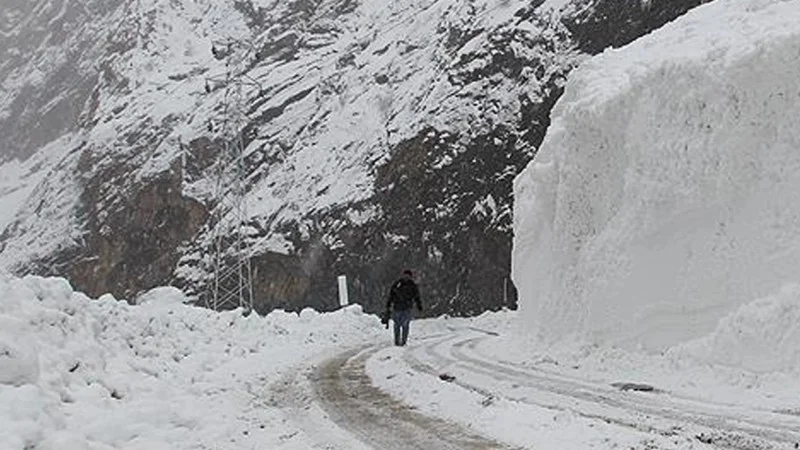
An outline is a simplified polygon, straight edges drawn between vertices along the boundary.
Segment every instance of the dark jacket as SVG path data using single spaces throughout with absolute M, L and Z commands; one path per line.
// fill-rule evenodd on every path
M 415 303 L 419 311 L 422 310 L 421 300 L 418 288 L 415 282 L 408 278 L 401 278 L 393 284 L 390 290 L 389 297 L 387 304 L 387 310 L 402 311 L 410 310 Z

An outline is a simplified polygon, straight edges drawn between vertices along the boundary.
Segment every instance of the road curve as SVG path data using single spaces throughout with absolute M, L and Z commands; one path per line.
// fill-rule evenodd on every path
M 365 367 L 366 361 L 387 345 L 374 345 L 344 352 L 329 359 L 316 366 L 299 367 L 287 373 L 269 388 L 266 396 L 268 405 L 280 409 L 288 421 L 287 429 L 298 430 L 287 434 L 290 438 L 301 434 L 310 448 L 332 450 L 498 450 L 511 448 L 482 437 L 460 426 L 441 419 L 428 417 L 402 403 L 373 385 Z
M 800 415 L 716 403 L 664 393 L 647 394 L 621 391 L 610 386 L 500 361 L 479 352 L 479 342 L 493 338 L 492 334 L 473 329 L 454 330 L 450 336 L 421 343 L 403 354 L 407 365 L 417 372 L 438 376 L 437 367 L 458 367 L 462 376 L 453 382 L 464 388 L 487 396 L 507 399 L 551 409 L 569 411 L 587 418 L 600 420 L 645 432 L 663 435 L 683 434 L 719 448 L 747 450 L 796 449 L 800 440 Z M 514 391 L 521 394 L 509 395 L 509 391 L 496 388 L 503 383 L 515 385 Z
M 795 449 L 800 441 L 800 415 L 709 402 L 658 391 L 651 393 L 624 392 L 607 385 L 501 361 L 480 352 L 480 341 L 493 338 L 492 334 L 473 329 L 453 329 L 451 333 L 421 339 L 401 353 L 406 369 L 424 376 L 438 377 L 442 368 L 457 368 L 459 375 L 454 384 L 487 397 L 501 398 L 550 409 L 568 411 L 577 415 L 657 435 L 680 436 L 705 443 L 717 448 L 747 450 Z M 317 365 L 297 368 L 270 387 L 270 402 L 284 411 L 290 421 L 314 442 L 313 448 L 332 450 L 449 450 L 506 449 L 510 447 L 480 436 L 454 423 L 425 415 L 375 386 L 366 371 L 366 362 L 388 347 L 382 344 L 344 352 Z M 503 389 L 512 384 L 514 389 Z
M 507 447 L 474 434 L 452 423 L 422 415 L 374 386 L 366 372 L 365 363 L 381 347 L 371 347 L 365 350 L 348 352 L 327 361 L 314 372 L 312 379 L 317 395 L 322 407 L 333 421 L 353 434 L 363 442 L 376 449 L 419 450 L 441 449 L 446 450 L 482 450 L 503 449 Z

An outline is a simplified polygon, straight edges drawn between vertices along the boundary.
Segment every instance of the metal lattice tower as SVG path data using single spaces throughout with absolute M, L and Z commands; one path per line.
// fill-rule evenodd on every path
M 253 310 L 252 274 L 250 261 L 251 251 L 247 233 L 247 223 L 246 186 L 247 172 L 245 164 L 245 135 L 247 122 L 245 87 L 257 84 L 246 75 L 247 65 L 252 58 L 253 47 L 238 41 L 229 41 L 222 44 L 226 50 L 226 74 L 224 80 L 210 80 L 215 83 L 225 83 L 222 117 L 223 121 L 219 128 L 209 121 L 209 131 L 217 132 L 218 142 L 222 142 L 222 149 L 215 167 L 215 196 L 217 203 L 212 211 L 210 223 L 213 248 L 207 261 L 207 270 L 211 278 L 206 285 L 205 306 L 216 311 L 242 308 L 246 314 Z M 212 49 L 215 56 L 219 55 L 216 44 Z M 212 90 L 207 83 L 206 91 Z

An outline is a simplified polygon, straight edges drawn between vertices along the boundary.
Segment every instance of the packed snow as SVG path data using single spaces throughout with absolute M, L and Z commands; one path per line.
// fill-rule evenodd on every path
M 575 414 L 574 406 L 562 399 L 548 399 L 541 401 L 519 381 L 502 372 L 476 371 L 450 352 L 465 342 L 440 336 L 466 336 L 469 340 L 483 340 L 485 349 L 482 357 L 490 361 L 500 358 L 513 362 L 514 356 L 508 350 L 516 347 L 503 338 L 513 318 L 513 313 L 506 312 L 499 314 L 488 314 L 476 319 L 441 319 L 415 323 L 417 334 L 423 334 L 422 342 L 410 350 L 385 349 L 369 361 L 368 368 L 374 383 L 426 414 L 463 424 L 469 429 L 508 444 L 513 448 L 548 449 L 611 449 L 615 448 L 702 449 L 707 447 L 684 436 L 658 436 L 607 420 Z M 432 373 L 420 374 L 414 367 L 421 363 L 432 369 Z
M 713 332 L 701 338 L 683 344 L 671 350 L 673 353 L 687 355 L 703 361 L 731 367 L 743 367 L 757 373 L 790 372 L 800 370 L 800 284 L 787 284 L 776 294 L 745 304 L 729 315 L 721 319 Z
M 185 299 L 173 288 L 158 288 L 140 297 L 140 305 L 131 306 L 108 295 L 94 301 L 73 290 L 65 279 L 22 278 L 0 278 L 0 448 L 4 450 L 40 449 L 65 450 L 113 449 L 231 449 L 260 447 L 276 449 L 284 431 L 277 423 L 283 420 L 278 410 L 258 406 L 259 395 L 289 367 L 302 361 L 329 354 L 332 348 L 353 346 L 374 339 L 381 327 L 375 317 L 363 315 L 357 305 L 326 315 L 307 310 L 298 315 L 277 311 L 265 317 L 243 316 L 241 310 L 219 313 L 182 304 Z
M 210 449 L 251 449 L 366 448 L 360 436 L 347 431 L 347 421 L 321 406 L 314 371 L 328 360 L 361 348 L 374 353 L 365 363 L 371 382 L 418 413 L 440 419 L 513 447 L 546 449 L 581 448 L 704 449 L 710 447 L 695 436 L 706 428 L 687 422 L 697 404 L 714 410 L 723 426 L 756 423 L 766 416 L 778 427 L 783 421 L 795 427 L 797 377 L 757 376 L 696 363 L 692 355 L 676 353 L 663 358 L 626 354 L 627 359 L 591 348 L 580 356 L 552 354 L 550 358 L 519 360 L 521 345 L 508 345 L 515 312 L 488 313 L 473 319 L 443 318 L 413 321 L 408 348 L 391 347 L 391 337 L 374 316 L 364 315 L 356 304 L 325 315 L 307 309 L 299 314 L 276 311 L 264 317 L 243 315 L 241 310 L 218 313 L 184 304 L 186 300 L 175 288 L 159 287 L 138 297 L 134 306 L 107 295 L 95 300 L 73 290 L 65 279 L 29 277 L 21 279 L 5 276 L 0 279 L 0 446 L 3 450 Z M 637 381 L 649 382 L 678 399 L 658 394 L 628 394 L 611 387 L 611 381 L 630 381 L 635 373 Z M 645 420 L 637 407 L 656 408 Z M 688 407 L 677 422 L 670 413 Z M 615 402 L 630 404 L 634 410 L 619 409 Z M 380 439 L 392 442 L 389 429 Z M 401 441 L 384 448 L 403 448 Z M 725 416 L 731 404 L 737 409 Z
M 719 0 L 699 7 L 672 23 L 620 49 L 607 51 L 572 72 L 565 92 L 552 113 L 553 123 L 537 156 L 515 182 L 514 279 L 519 290 L 523 329 L 549 344 L 580 341 L 651 350 L 675 349 L 709 362 L 758 371 L 800 369 L 800 340 L 791 318 L 798 315 L 797 269 L 800 265 L 800 134 L 796 121 L 800 114 L 800 0 Z

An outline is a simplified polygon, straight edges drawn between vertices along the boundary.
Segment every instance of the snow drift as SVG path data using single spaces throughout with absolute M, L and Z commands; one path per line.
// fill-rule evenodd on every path
M 290 366 L 334 351 L 340 345 L 357 345 L 374 338 L 383 330 L 375 317 L 364 315 L 357 305 L 324 315 L 307 309 L 300 315 L 276 311 L 265 317 L 243 317 L 240 310 L 220 313 L 184 305 L 174 289 L 157 288 L 142 297 L 142 304 L 135 307 L 106 295 L 95 301 L 75 291 L 65 279 L 29 277 L 19 279 L 0 276 L 0 449 L 174 449 L 205 448 L 232 449 L 257 447 L 276 448 L 285 430 L 275 423 L 279 416 L 266 405 L 252 403 Z
M 622 49 L 606 51 L 572 73 L 564 95 L 554 109 L 552 126 L 535 159 L 515 181 L 515 235 L 512 272 L 520 294 L 520 307 L 525 325 L 550 342 L 576 336 L 597 342 L 650 349 L 661 349 L 704 336 L 717 328 L 721 318 L 733 314 L 728 323 L 741 323 L 742 307 L 759 310 L 759 303 L 749 303 L 777 292 L 788 282 L 800 280 L 800 100 L 800 0 L 719 0 L 696 9 L 680 19 Z M 761 369 L 785 366 L 758 358 L 773 358 L 754 347 L 747 358 L 720 357 L 726 362 Z M 779 334 L 785 322 L 752 320 L 750 333 Z M 780 348 L 797 355 L 799 339 Z M 701 347 L 714 353 L 723 347 L 709 344 Z
M 683 355 L 726 366 L 745 367 L 752 371 L 763 372 L 790 371 L 795 368 L 800 368 L 800 302 L 800 284 L 790 284 L 785 286 L 775 295 L 769 296 L 744 305 L 733 313 L 721 320 L 715 330 L 708 335 L 681 345 L 671 350 L 672 354 L 679 356 Z

